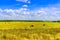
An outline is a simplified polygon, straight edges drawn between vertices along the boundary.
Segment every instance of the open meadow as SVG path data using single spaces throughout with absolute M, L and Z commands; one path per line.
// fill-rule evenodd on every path
M 13 28 L 18 29 L 26 29 L 24 28 L 29 29 L 33 29 L 37 28 L 35 29 L 46 28 L 60 28 L 60 22 L 0 22 L 0 29 L 15 29 Z
M 14 22 L 10 21 L 12 22 L 0 22 L 0 40 L 60 40 L 60 22 Z

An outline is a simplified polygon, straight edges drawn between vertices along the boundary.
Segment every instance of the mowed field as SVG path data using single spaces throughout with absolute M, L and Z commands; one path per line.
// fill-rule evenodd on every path
M 25 28 L 29 29 L 33 28 L 33 29 L 37 28 L 35 29 L 44 28 L 60 28 L 60 22 L 0 22 L 0 29 L 15 29 L 13 28 L 18 29 L 25 29 Z M 33 26 L 33 27 L 32 28 L 32 26 Z
M 0 22 L 0 40 L 60 40 L 60 22 Z

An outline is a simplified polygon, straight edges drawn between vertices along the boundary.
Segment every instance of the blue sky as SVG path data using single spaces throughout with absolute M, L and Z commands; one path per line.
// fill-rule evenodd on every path
M 0 8 L 5 9 L 5 8 L 9 8 L 14 9 L 22 7 L 24 5 L 28 5 L 30 9 L 31 8 L 35 9 L 35 7 L 45 7 L 49 5 L 51 5 L 58 4 L 60 1 L 60 0 L 27 0 L 31 2 L 32 3 L 23 2 L 24 0 L 23 1 L 13 0 L 0 0 Z
M 0 20 L 60 20 L 60 0 L 0 0 Z

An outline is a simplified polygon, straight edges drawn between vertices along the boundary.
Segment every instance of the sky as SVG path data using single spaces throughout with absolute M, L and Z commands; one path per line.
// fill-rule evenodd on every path
M 49 21 L 54 20 L 60 20 L 60 0 L 0 0 L 0 20 L 51 20 Z

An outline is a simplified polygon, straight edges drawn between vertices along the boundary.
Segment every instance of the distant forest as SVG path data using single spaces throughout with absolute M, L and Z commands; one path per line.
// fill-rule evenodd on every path
M 58 19 L 58 21 L 54 21 L 42 20 L 0 20 L 0 22 L 60 22 Z

